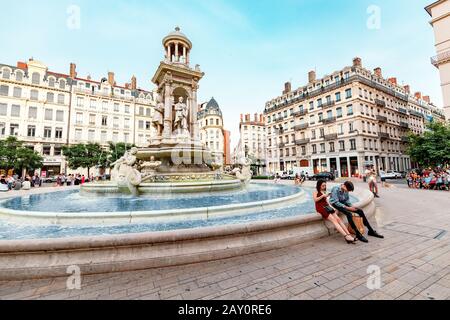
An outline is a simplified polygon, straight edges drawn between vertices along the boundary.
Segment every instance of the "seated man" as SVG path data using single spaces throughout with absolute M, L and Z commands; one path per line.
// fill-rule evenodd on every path
M 363 211 L 359 208 L 352 206 L 349 201 L 349 192 L 354 192 L 354 186 L 352 182 L 348 181 L 343 184 L 339 186 L 334 187 L 331 192 L 330 204 L 337 210 L 342 213 L 347 217 L 348 222 L 352 228 L 356 233 L 357 239 L 363 242 L 368 243 L 368 241 L 358 230 L 353 220 L 353 213 L 357 214 L 363 218 L 364 225 L 368 228 L 369 232 L 368 235 L 379 238 L 385 238 L 379 234 L 372 228 Z

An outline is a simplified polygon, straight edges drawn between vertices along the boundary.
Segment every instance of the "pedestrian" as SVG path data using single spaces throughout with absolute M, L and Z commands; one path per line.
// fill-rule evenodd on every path
M 83 174 L 81 178 L 81 183 L 82 185 L 85 184 L 85 177 Z

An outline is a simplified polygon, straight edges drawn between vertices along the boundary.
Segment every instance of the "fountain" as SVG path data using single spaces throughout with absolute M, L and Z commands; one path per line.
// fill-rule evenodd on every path
M 152 121 L 156 134 L 151 140 L 147 148 L 133 148 L 114 164 L 111 183 L 86 185 L 82 187 L 82 192 L 107 193 L 119 192 L 124 193 L 130 193 L 136 196 L 149 193 L 174 192 L 198 192 L 237 189 L 244 187 L 251 179 L 250 163 L 247 158 L 241 161 L 242 169 L 233 175 L 225 174 L 220 160 L 202 144 L 199 138 L 199 131 L 197 117 L 197 96 L 198 84 L 204 75 L 198 65 L 193 70 L 189 64 L 189 57 L 192 43 L 178 28 L 163 39 L 163 45 L 166 51 L 165 60 L 161 62 L 152 80 L 157 87 L 157 103 Z
M 245 158 L 231 174 L 224 173 L 220 159 L 200 142 L 197 118 L 197 93 L 199 80 L 204 76 L 198 65 L 193 70 L 189 65 L 192 42 L 177 28 L 162 41 L 167 55 L 152 78 L 158 89 L 157 104 L 152 121 L 156 134 L 145 148 L 132 148 L 113 164 L 111 182 L 86 184 L 79 190 L 34 190 L 24 196 L 13 196 L 0 202 L 0 280 L 16 280 L 67 275 L 67 268 L 74 265 L 79 266 L 83 275 L 170 266 L 219 259 L 280 248 L 329 235 L 331 230 L 315 212 L 310 190 L 293 186 L 251 182 L 250 160 Z M 353 201 L 371 217 L 375 211 L 372 194 L 366 190 L 357 190 Z

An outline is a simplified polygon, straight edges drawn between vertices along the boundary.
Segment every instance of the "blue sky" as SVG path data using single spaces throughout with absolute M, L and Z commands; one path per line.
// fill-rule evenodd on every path
M 316 69 L 319 77 L 351 64 L 352 57 L 362 57 L 364 66 L 370 69 L 381 66 L 385 76 L 397 77 L 400 83 L 410 84 L 413 90 L 428 94 L 439 107 L 442 101 L 438 71 L 430 63 L 430 57 L 435 55 L 433 30 L 429 24 L 430 18 L 424 8 L 432 0 L 279 0 L 126 0 L 105 1 L 70 0 L 10 1 L 0 0 L 0 5 L 4 13 L 0 22 L 0 62 L 14 65 L 17 60 L 26 60 L 31 56 L 46 63 L 53 71 L 68 72 L 70 62 L 76 62 L 79 76 L 91 75 L 95 80 L 105 76 L 108 71 L 114 71 L 119 84 L 127 83 L 133 74 L 138 78 L 138 85 L 145 89 L 152 89 L 150 80 L 163 56 L 162 38 L 178 24 L 194 44 L 191 59 L 192 64 L 200 64 L 206 75 L 200 84 L 199 99 L 206 102 L 213 95 L 222 107 L 226 127 L 232 131 L 232 145 L 237 144 L 239 114 L 262 112 L 266 101 L 281 94 L 285 81 L 292 81 L 294 89 L 306 83 L 308 70 Z M 69 28 L 66 23 L 70 17 L 66 10 L 72 5 L 80 7 L 80 29 Z M 380 29 L 367 28 L 367 22 L 373 15 L 366 10 L 374 5 L 380 8 Z

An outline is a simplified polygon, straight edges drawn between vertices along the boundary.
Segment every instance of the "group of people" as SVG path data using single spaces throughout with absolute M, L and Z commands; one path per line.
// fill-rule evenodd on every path
M 428 169 L 412 171 L 407 177 L 408 187 L 414 189 L 440 190 L 450 191 L 450 169 L 446 170 L 438 168 L 434 169 L 428 168 Z
M 41 182 L 38 176 L 35 176 L 31 177 L 30 175 L 26 175 L 26 176 L 21 178 L 17 175 L 1 175 L 0 178 L 0 191 L 23 190 L 29 190 L 36 185 L 40 185 Z
M 89 180 L 86 179 L 85 175 L 79 174 L 71 174 L 67 175 L 63 174 L 59 174 L 56 178 L 56 186 L 61 187 L 66 185 L 67 186 L 73 186 L 82 185 L 89 181 L 93 181 L 94 180 L 94 176 L 92 174 Z
M 331 222 L 339 233 L 341 233 L 348 244 L 353 244 L 358 240 L 365 243 L 369 242 L 367 238 L 361 232 L 356 225 L 354 219 L 357 216 L 361 217 L 364 225 L 368 230 L 368 235 L 377 238 L 385 238 L 372 228 L 365 214 L 362 209 L 357 207 L 350 203 L 349 192 L 354 192 L 354 184 L 350 181 L 332 188 L 331 192 L 327 192 L 327 185 L 325 180 L 319 180 L 316 186 L 316 190 L 313 194 L 316 210 L 323 218 L 323 219 Z M 338 215 L 339 212 L 345 215 L 349 224 L 353 231 L 354 235 L 350 233 L 347 227 L 343 222 Z

